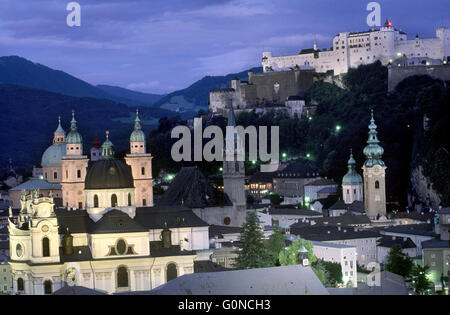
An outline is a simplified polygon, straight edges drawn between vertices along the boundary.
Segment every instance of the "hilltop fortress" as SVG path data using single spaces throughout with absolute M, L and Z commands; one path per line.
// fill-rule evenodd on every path
M 263 52 L 262 64 L 264 72 L 256 74 L 249 71 L 249 81 L 232 80 L 229 88 L 211 90 L 209 109 L 212 114 L 227 115 L 227 110 L 232 103 L 234 111 L 238 114 L 243 111 L 254 111 L 258 113 L 263 113 L 272 110 L 285 111 L 290 117 L 308 115 L 305 109 L 304 92 L 312 85 L 315 79 L 315 73 L 325 73 L 334 82 L 340 82 L 340 75 L 347 73 L 349 69 L 379 61 L 389 67 L 389 91 L 393 91 L 398 83 L 408 76 L 426 74 L 446 81 L 450 75 L 450 28 L 437 28 L 435 38 L 421 38 L 417 36 L 409 41 L 405 32 L 395 29 L 390 21 L 386 22 L 379 30 L 372 29 L 365 32 L 342 32 L 334 37 L 333 46 L 330 50 L 320 50 L 315 42 L 312 49 L 304 49 L 298 54 L 294 55 L 274 57 L 271 52 Z
M 384 65 L 392 64 L 397 66 L 396 59 L 402 59 L 400 66 L 405 66 L 404 59 L 406 58 L 406 66 L 435 65 L 447 64 L 450 60 L 450 28 L 437 28 L 435 38 L 421 38 L 417 36 L 409 41 L 405 32 L 395 29 L 390 21 L 386 22 L 378 31 L 374 29 L 363 32 L 342 32 L 334 37 L 333 48 L 320 50 L 315 42 L 313 49 L 304 49 L 298 54 L 294 55 L 273 57 L 272 52 L 263 52 L 262 64 L 264 72 L 282 71 L 297 67 L 301 69 L 313 69 L 321 74 L 333 70 L 335 75 L 347 73 L 349 68 L 355 68 L 360 65 L 369 64 L 379 60 Z

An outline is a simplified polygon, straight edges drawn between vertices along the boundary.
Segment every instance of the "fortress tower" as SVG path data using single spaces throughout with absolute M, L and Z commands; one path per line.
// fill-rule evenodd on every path
M 136 116 L 134 129 L 130 137 L 130 154 L 127 154 L 125 158 L 126 163 L 132 167 L 132 175 L 134 180 L 135 194 L 135 205 L 138 207 L 153 206 L 153 189 L 152 166 L 152 158 L 151 154 L 146 152 L 146 146 L 145 135 L 142 129 L 138 111 L 136 111 Z
M 78 209 L 83 209 L 85 205 L 84 199 L 84 182 L 87 170 L 89 160 L 87 156 L 83 155 L 83 148 L 82 137 L 78 131 L 74 111 L 72 111 L 71 129 L 66 138 L 66 155 L 62 157 L 61 161 L 62 167 L 62 191 L 63 205 L 69 208 Z
M 364 148 L 364 154 L 367 158 L 362 168 L 364 175 L 364 192 L 365 210 L 368 217 L 372 219 L 376 219 L 380 216 L 386 216 L 386 203 L 385 180 L 385 170 L 387 168 L 381 158 L 385 150 L 379 145 L 379 141 L 377 137 L 377 127 L 374 120 L 372 110 L 372 116 L 369 127 L 369 138 L 367 142 L 368 145 Z

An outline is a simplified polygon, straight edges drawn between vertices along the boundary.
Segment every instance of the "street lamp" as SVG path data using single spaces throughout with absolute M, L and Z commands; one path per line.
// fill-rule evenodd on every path
M 339 125 L 338 124 L 335 128 L 336 132 L 339 132 L 340 131 L 342 127 Z

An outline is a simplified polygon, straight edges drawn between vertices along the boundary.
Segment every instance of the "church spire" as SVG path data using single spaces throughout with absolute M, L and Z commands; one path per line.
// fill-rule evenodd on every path
M 373 109 L 371 113 L 371 118 L 369 127 L 369 135 L 367 143 L 368 145 L 365 147 L 363 152 L 367 159 L 365 165 L 370 167 L 377 164 L 384 166 L 384 163 L 381 158 L 385 150 L 379 145 L 380 141 L 378 140 L 377 133 L 377 126 L 375 123 Z
M 61 116 L 58 116 L 58 126 L 54 133 L 54 137 L 53 142 L 55 144 L 65 144 L 65 132 L 61 126 Z
M 66 140 L 67 144 L 82 144 L 82 138 L 79 132 L 78 133 L 77 122 L 75 118 L 75 112 L 76 111 L 72 110 L 72 117 L 70 131 L 67 136 Z M 80 155 L 82 152 L 83 151 L 80 151 Z

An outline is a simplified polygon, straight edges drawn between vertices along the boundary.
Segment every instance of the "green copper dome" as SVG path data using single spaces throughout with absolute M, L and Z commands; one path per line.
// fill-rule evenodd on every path
M 385 165 L 381 158 L 385 150 L 379 145 L 380 142 L 377 137 L 377 130 L 376 132 L 377 127 L 374 120 L 373 115 L 373 110 L 371 115 L 372 115 L 369 127 L 369 137 L 367 143 L 368 145 L 365 147 L 363 152 L 367 159 L 364 165 L 368 167 L 373 167 L 371 166 L 378 165 L 385 166 Z
M 104 143 L 102 145 L 102 157 L 105 159 L 112 159 L 114 156 L 114 147 L 113 143 L 109 140 L 109 131 L 106 131 L 106 139 Z
M 67 144 L 82 144 L 82 137 L 77 130 L 77 122 L 75 119 L 74 114 L 74 110 L 72 113 L 73 119 L 72 117 L 70 132 L 67 134 L 66 141 Z
M 130 142 L 145 142 L 145 135 L 142 129 L 140 122 L 139 115 L 138 111 L 136 111 L 136 117 L 135 121 L 134 130 L 131 135 L 130 138 Z
M 356 162 L 353 157 L 352 152 L 348 161 L 348 170 L 347 174 L 343 177 L 342 184 L 343 185 L 362 185 L 363 181 L 361 175 L 356 172 L 355 168 Z

